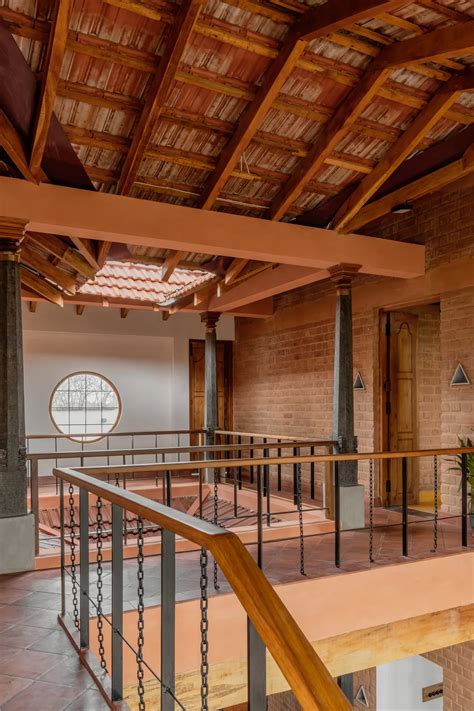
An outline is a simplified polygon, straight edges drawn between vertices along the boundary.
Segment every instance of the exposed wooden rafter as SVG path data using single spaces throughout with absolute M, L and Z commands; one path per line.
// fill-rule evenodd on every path
M 0 110 L 0 145 L 5 151 L 13 163 L 25 179 L 29 180 L 33 182 L 38 182 L 30 169 L 23 145 L 17 133 L 11 123 L 2 110 Z
M 132 144 L 124 164 L 118 186 L 118 190 L 120 194 L 128 195 L 132 187 L 146 148 L 151 139 L 153 131 L 176 73 L 182 55 L 190 36 L 202 6 L 203 0 L 185 0 L 174 23 L 171 28 L 167 40 L 165 52 L 160 61 L 147 98 L 146 103 L 134 132 Z
M 95 244 L 90 240 L 71 236 L 71 240 L 81 254 L 91 267 L 97 272 L 100 268 L 97 257 Z
M 375 193 L 404 160 L 416 149 L 422 139 L 445 113 L 463 91 L 474 89 L 474 71 L 472 70 L 459 77 L 455 76 L 448 83 L 443 85 L 433 98 L 417 116 L 411 124 L 372 171 L 365 177 L 346 201 L 339 209 L 332 223 L 333 228 L 343 232 L 351 220 L 363 206 Z
M 37 244 L 51 254 L 70 265 L 74 269 L 81 274 L 89 278 L 93 277 L 96 273 L 96 269 L 92 267 L 84 258 L 84 257 L 71 247 L 59 237 L 53 235 L 34 232 L 29 232 L 28 237 Z
M 49 38 L 47 53 L 43 73 L 43 78 L 40 96 L 35 122 L 30 163 L 31 172 L 38 177 L 45 149 L 54 108 L 61 67 L 67 44 L 69 19 L 71 4 L 71 0 L 56 0 L 55 10 Z
M 72 294 L 76 294 L 76 280 L 71 276 L 32 250 L 28 245 L 28 241 L 26 239 L 22 246 L 21 253 L 21 261 L 25 264 L 56 284 L 63 289 Z
M 23 267 L 21 273 L 21 278 L 22 284 L 24 284 L 31 290 L 42 296 L 45 299 L 50 302 L 62 307 L 64 304 L 61 292 L 51 284 L 41 277 L 35 274 L 28 269 Z
M 168 282 L 175 269 L 179 263 L 184 257 L 186 253 L 182 251 L 179 251 L 175 251 L 170 253 L 165 260 L 162 266 L 161 273 L 161 282 Z
M 409 65 L 416 61 L 431 61 L 437 57 L 456 56 L 472 49 L 474 42 L 474 21 L 461 25 L 457 32 L 451 27 L 439 30 L 391 45 L 382 50 L 358 84 L 354 87 L 331 119 L 324 127 L 306 158 L 301 162 L 283 188 L 273 201 L 269 216 L 276 221 L 285 215 L 308 181 L 312 178 L 349 130 L 385 81 L 388 73 L 391 69 Z
M 232 284 L 241 273 L 248 263 L 248 260 L 242 259 L 234 259 L 231 263 L 226 272 L 224 279 L 224 284 L 228 285 Z
M 308 41 L 332 32 L 345 24 L 368 18 L 388 8 L 393 9 L 403 3 L 397 2 L 384 2 L 380 0 L 356 0 L 350 4 L 330 3 L 308 11 L 297 26 L 290 31 L 278 55 L 270 67 L 253 101 L 241 117 L 237 129 L 222 152 L 215 170 L 206 183 L 200 202 L 201 207 L 207 209 L 211 208 L 217 196 L 233 170 L 238 159 L 249 144 L 280 91 L 302 54 Z
M 474 144 L 465 153 L 463 157 L 424 176 L 368 204 L 359 211 L 346 227 L 347 230 L 358 230 L 365 225 L 388 213 L 397 205 L 414 200 L 463 179 L 474 176 Z

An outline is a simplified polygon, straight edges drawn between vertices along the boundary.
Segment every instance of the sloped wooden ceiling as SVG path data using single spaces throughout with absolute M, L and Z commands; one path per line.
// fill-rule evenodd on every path
M 468 131 L 474 120 L 473 63 L 474 51 L 474 0 L 419 0 L 407 3 L 396 0 L 348 0 L 337 2 L 230 0 L 185 0 L 182 4 L 165 0 L 42 0 L 34 4 L 26 0 L 4 0 L 0 20 L 15 40 L 38 83 L 29 135 L 20 135 L 15 124 L 2 132 L 3 172 L 34 180 L 45 180 L 49 141 L 57 118 L 95 189 L 140 198 L 278 220 L 295 220 L 314 225 L 329 224 L 343 232 L 362 227 L 391 202 L 379 203 L 385 187 L 401 170 L 405 200 L 410 198 L 409 184 L 416 185 L 415 196 L 474 171 Z M 125 257 L 164 264 L 163 277 L 184 264 L 205 265 L 229 283 L 254 270 L 256 265 L 212 259 L 210 255 L 161 253 L 133 248 Z M 111 245 L 95 245 L 92 236 L 89 244 L 71 244 L 67 237 L 63 243 L 95 270 L 107 259 Z M 434 166 L 421 182 L 413 156 Z M 64 260 L 53 253 L 47 261 L 67 273 Z M 436 177 L 429 176 L 448 166 L 456 166 Z M 12 118 L 5 112 L 1 121 L 12 123 Z M 38 240 L 28 246 L 37 250 Z M 455 144 L 457 134 L 465 137 Z

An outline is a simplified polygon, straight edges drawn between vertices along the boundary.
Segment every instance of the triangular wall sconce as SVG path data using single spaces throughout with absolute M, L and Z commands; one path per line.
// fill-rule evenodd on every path
M 354 699 L 367 708 L 369 708 L 369 704 L 366 693 L 364 687 L 365 686 L 361 686 L 358 691 Z
M 461 363 L 458 364 L 451 380 L 451 385 L 453 386 L 466 385 L 470 385 L 470 380 L 466 373 L 465 369 Z
M 357 372 L 354 380 L 353 389 L 356 390 L 365 390 L 365 384 L 360 372 Z

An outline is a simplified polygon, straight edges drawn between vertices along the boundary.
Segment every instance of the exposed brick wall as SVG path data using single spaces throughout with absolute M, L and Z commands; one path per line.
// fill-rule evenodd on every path
M 429 659 L 443 667 L 443 711 L 472 711 L 474 707 L 474 640 L 463 644 L 457 645 L 434 651 L 425 655 Z
M 236 319 L 234 421 L 236 429 L 306 436 L 330 436 L 332 428 L 332 382 L 334 335 L 334 317 L 330 305 L 334 292 L 332 283 L 322 282 L 275 297 L 275 316 L 264 321 Z M 457 434 L 469 434 L 474 426 L 474 385 L 464 388 L 452 388 L 449 383 L 457 362 L 461 361 L 474 381 L 474 288 L 441 294 L 439 319 L 436 309 L 420 310 L 417 398 L 418 406 L 418 447 L 455 446 Z M 368 232 L 377 236 L 427 244 L 427 270 L 461 257 L 474 256 L 474 189 L 470 186 L 419 200 L 413 213 L 402 216 L 389 216 L 371 225 Z M 369 451 L 381 445 L 377 439 L 379 410 L 378 346 L 379 342 L 378 308 L 371 308 L 354 313 L 354 371 L 360 370 L 367 390 L 355 393 L 355 425 L 360 451 Z M 442 495 L 444 509 L 457 512 L 459 506 L 458 479 L 442 462 Z M 380 308 L 388 298 L 393 280 L 364 276 L 356 278 L 355 286 L 380 284 Z M 432 480 L 432 462 L 420 463 L 420 488 L 429 490 Z M 367 466 L 360 467 L 360 481 L 367 483 Z

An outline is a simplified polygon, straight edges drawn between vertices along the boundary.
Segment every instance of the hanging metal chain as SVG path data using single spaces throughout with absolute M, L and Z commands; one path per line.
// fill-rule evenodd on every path
M 137 521 L 137 559 L 138 567 L 137 571 L 138 589 L 138 607 L 137 605 L 138 617 L 137 626 L 138 630 L 137 651 L 136 655 L 139 705 L 139 711 L 145 711 L 145 699 L 143 653 L 144 639 L 144 551 L 143 521 L 140 516 Z
M 438 547 L 438 458 L 435 454 L 434 459 L 434 475 L 433 479 L 434 489 L 434 518 L 433 541 L 433 547 L 432 552 L 436 552 Z
M 102 502 L 101 497 L 97 497 L 96 541 L 97 555 L 96 553 L 97 575 L 97 623 L 99 651 L 100 665 L 103 670 L 107 672 L 107 666 L 105 654 L 103 627 L 102 602 L 103 604 L 103 579 L 102 581 L 103 570 L 102 563 L 103 559 L 102 548 L 103 544 L 102 540 L 103 532 Z
M 74 490 L 71 483 L 68 490 L 69 496 L 69 525 L 71 546 L 70 563 L 72 587 L 73 613 L 74 624 L 77 629 L 80 625 L 79 620 L 78 595 L 77 575 L 76 562 L 76 556 L 75 552 L 76 546 L 75 519 Z
M 120 474 L 117 470 L 115 473 L 115 485 L 116 487 L 120 487 Z
M 373 522 L 374 496 L 374 462 L 371 458 L 369 461 L 369 560 L 371 563 L 374 562 L 373 551 L 373 541 L 374 537 Z
M 302 503 L 302 469 L 301 464 L 297 464 L 297 468 L 296 472 L 297 476 L 297 505 L 299 521 L 299 532 L 300 554 L 300 571 L 301 575 L 306 575 L 305 570 L 305 561 L 304 538 L 303 518 Z
M 218 526 L 218 488 L 217 469 L 214 469 L 214 475 L 213 498 L 213 523 Z M 215 591 L 219 590 L 218 579 L 218 570 L 217 563 L 214 559 L 213 570 L 213 581 Z
M 208 711 L 208 674 L 209 670 L 208 657 L 208 577 L 207 573 L 208 563 L 207 549 L 201 548 L 200 559 L 200 605 L 201 619 L 200 623 L 201 643 L 200 647 L 201 657 L 201 711 Z

